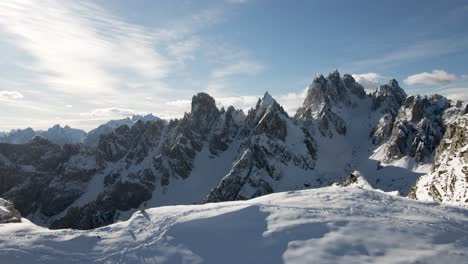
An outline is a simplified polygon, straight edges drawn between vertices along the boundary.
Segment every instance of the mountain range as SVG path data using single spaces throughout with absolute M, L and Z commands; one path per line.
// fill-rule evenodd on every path
M 440 95 L 423 96 L 415 95 L 408 96 L 395 79 L 379 86 L 373 93 L 367 94 L 362 86 L 350 75 L 335 71 L 325 76 L 318 74 L 309 87 L 303 104 L 292 117 L 267 92 L 247 114 L 233 107 L 218 109 L 214 98 L 203 92 L 192 97 L 191 110 L 180 119 L 167 121 L 151 116 L 112 121 L 88 133 L 67 127 L 54 127 L 44 132 L 37 132 L 31 129 L 13 131 L 1 137 L 0 152 L 0 196 L 13 202 L 22 215 L 37 224 L 55 229 L 60 228 L 91 229 L 127 219 L 138 209 L 167 205 L 181 205 L 242 200 L 278 192 L 322 187 L 350 182 L 365 182 L 366 186 L 418 200 L 441 202 L 452 205 L 468 207 L 467 187 L 468 177 L 468 109 L 465 103 L 452 101 Z

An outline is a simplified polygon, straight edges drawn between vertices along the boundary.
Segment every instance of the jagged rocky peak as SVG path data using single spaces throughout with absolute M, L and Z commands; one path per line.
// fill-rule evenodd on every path
M 212 124 L 217 118 L 219 116 L 220 112 L 216 105 L 215 99 L 209 95 L 205 93 L 198 93 L 197 95 L 193 96 L 191 106 L 191 125 L 195 132 L 206 133 L 209 129 Z
M 379 110 L 383 113 L 389 113 L 395 117 L 398 111 L 398 110 L 406 98 L 407 96 L 406 92 L 401 88 L 396 80 L 392 79 L 387 84 L 381 85 L 374 91 L 372 95 L 373 101 L 372 110 Z
M 346 74 L 341 78 L 340 73 L 336 70 L 330 73 L 326 78 L 321 74 L 316 75 L 313 81 L 309 86 L 306 98 L 302 107 L 298 109 L 295 117 L 301 119 L 314 118 L 318 118 L 323 112 L 328 110 L 335 105 L 340 106 L 351 104 L 351 95 L 355 95 L 362 99 L 365 95 L 365 89 L 358 83 L 355 80 L 351 75 Z
M 335 132 L 341 135 L 345 135 L 347 131 L 346 123 L 342 116 L 343 109 L 353 106 L 365 97 L 365 90 L 351 75 L 345 74 L 342 79 L 337 70 L 329 74 L 326 78 L 321 74 L 317 75 L 309 87 L 306 98 L 304 101 L 303 106 L 299 108 L 295 116 L 296 119 L 316 122 L 320 132 L 322 135 L 332 137 Z
M 301 177 L 304 181 L 308 180 L 306 176 L 315 166 L 317 146 L 315 141 L 306 129 L 290 118 L 281 106 L 273 99 L 269 93 L 265 93 L 264 97 L 259 99 L 255 108 L 249 111 L 246 124 L 247 132 L 239 154 L 230 171 L 215 188 L 211 190 L 205 201 L 212 202 L 247 199 L 270 193 L 278 190 L 278 183 L 284 177 L 292 177 L 284 171 L 295 170 L 294 177 Z
M 414 158 L 416 162 L 429 162 L 432 158 L 433 153 L 442 138 L 445 128 L 442 118 L 443 113 L 450 105 L 450 100 L 440 95 L 422 96 L 408 96 L 399 111 L 393 126 L 392 134 L 387 145 L 386 162 L 399 159 L 407 155 Z
M 445 110 L 442 116 L 443 123 L 446 127 L 447 126 L 453 123 L 458 120 L 458 118 L 468 113 L 468 104 L 463 102 L 463 101 L 458 100 L 448 108 Z
M 455 121 L 449 124 L 442 140 L 437 148 L 435 158 L 435 162 L 432 169 L 432 173 L 426 175 L 420 178 L 417 182 L 409 196 L 415 199 L 421 200 L 442 202 L 454 205 L 468 207 L 468 114 L 461 116 Z
M 372 111 L 378 111 L 383 114 L 378 123 L 371 132 L 370 137 L 373 144 L 378 145 L 386 141 L 390 138 L 395 120 L 399 110 L 403 103 L 404 103 L 407 96 L 404 90 L 399 86 L 398 82 L 394 79 L 391 79 L 388 84 L 380 85 L 372 94 Z
M 356 95 L 361 98 L 365 97 L 366 93 L 363 86 L 357 82 L 356 81 L 352 75 L 348 74 L 344 74 L 343 77 L 343 81 L 345 85 L 345 87 L 348 87 L 351 93 Z
M 166 123 L 161 120 L 153 122 L 145 122 L 139 119 L 135 124 L 130 127 L 126 125 L 119 126 L 110 133 L 101 135 L 97 147 L 97 158 L 100 163 L 108 161 L 112 161 L 115 162 L 126 156 L 128 162 L 140 163 L 148 153 L 151 147 L 157 144 L 162 134 Z
M 209 145 L 211 153 L 215 155 L 221 153 L 229 148 L 229 144 L 234 140 L 241 130 L 247 130 L 243 126 L 246 119 L 246 116 L 242 110 L 236 110 L 233 106 L 229 106 L 227 110 L 224 109 L 224 106 L 220 111 L 220 116 L 215 124 L 212 136 L 209 141 Z
M 253 128 L 254 135 L 265 134 L 271 139 L 280 139 L 284 141 L 287 135 L 287 126 L 286 122 L 289 117 L 287 113 L 284 111 L 283 107 L 278 104 L 267 91 L 262 98 L 258 100 L 255 109 L 250 110 L 247 118 L 249 126 Z
M 254 109 L 249 110 L 249 117 L 250 121 L 255 123 L 259 121 L 266 113 L 271 112 L 277 111 L 287 116 L 287 114 L 284 110 L 268 92 L 265 92 L 264 96 L 261 98 L 259 98 Z

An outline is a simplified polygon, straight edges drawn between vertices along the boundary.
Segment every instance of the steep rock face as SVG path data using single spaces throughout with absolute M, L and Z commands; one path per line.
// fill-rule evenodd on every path
M 209 194 L 206 200 L 210 202 L 214 202 L 247 199 L 274 192 L 279 190 L 278 182 L 288 181 L 287 177 L 300 177 L 300 174 L 306 175 L 308 171 L 314 168 L 316 156 L 316 143 L 309 133 L 291 120 L 282 108 L 267 92 L 264 97 L 258 101 L 256 108 L 250 111 L 247 117 L 247 123 L 250 128 L 248 139 L 243 144 L 241 154 L 234 163 L 231 170 Z M 290 175 L 284 172 L 293 170 L 294 167 L 299 175 Z
M 89 229 L 113 223 L 118 216 L 118 211 L 125 211 L 136 208 L 145 201 L 149 200 L 156 185 L 156 174 L 149 161 L 154 154 L 155 150 L 160 143 L 165 129 L 165 122 L 161 121 L 151 122 L 146 122 L 139 120 L 130 128 L 126 125 L 121 126 L 109 134 L 102 135 L 98 144 L 95 157 L 98 166 L 91 175 L 103 181 L 103 187 L 95 198 L 81 205 L 70 203 L 64 216 L 56 218 L 50 225 L 51 228 L 64 228 Z
M 415 159 L 416 162 L 430 162 L 434 151 L 442 138 L 444 130 L 444 126 L 442 118 L 445 109 L 450 108 L 450 101 L 446 98 L 439 95 L 423 96 L 409 96 L 405 101 L 399 112 L 393 125 L 392 133 L 386 147 L 386 156 L 385 161 L 388 162 L 399 159 L 405 156 L 409 156 Z
M 454 123 L 449 124 L 442 140 L 437 148 L 434 165 L 431 173 L 420 178 L 410 194 L 410 197 L 420 200 L 424 200 L 442 202 L 454 205 L 468 207 L 468 115 L 466 114 L 457 119 Z
M 23 145 L 0 144 L 0 195 L 13 201 L 18 209 L 26 216 L 35 214 L 39 214 L 45 216 L 51 216 L 63 210 L 72 202 L 83 193 L 87 183 L 90 179 L 95 170 L 92 153 L 87 153 L 81 152 L 79 146 L 73 145 L 67 145 L 61 146 L 53 144 L 46 140 L 36 136 L 30 143 Z
M 372 131 L 370 137 L 374 145 L 379 145 L 386 141 L 391 135 L 393 124 L 398 113 L 399 109 L 405 100 L 407 95 L 394 78 L 388 82 L 390 83 L 384 85 L 380 85 L 372 94 L 372 111 L 378 112 L 382 114 L 376 127 Z
M 242 111 L 238 111 L 231 107 L 226 111 L 224 109 L 221 111 L 216 107 L 215 100 L 210 96 L 204 93 L 200 93 L 192 98 L 191 113 L 186 114 L 182 120 L 177 120 L 170 123 L 168 128 L 167 137 L 161 148 L 161 154 L 155 158 L 156 169 L 162 174 L 161 180 L 163 185 L 169 185 L 169 178 L 186 178 L 190 176 L 193 168 L 193 163 L 196 156 L 206 144 L 213 155 L 217 155 L 228 149 L 229 145 L 238 135 L 245 117 Z
M 373 100 L 372 109 L 381 111 L 383 113 L 391 113 L 392 115 L 396 115 L 400 107 L 405 100 L 407 96 L 403 89 L 399 85 L 395 79 L 391 79 L 388 84 L 381 85 L 373 92 L 372 97 Z
M 231 106 L 226 110 L 223 108 L 221 109 L 220 114 L 214 126 L 212 134 L 209 143 L 209 148 L 212 154 L 217 155 L 222 152 L 227 150 L 232 142 L 239 136 L 246 133 L 246 130 L 244 126 L 244 122 L 246 119 L 246 117 L 242 110 L 237 110 Z
M 352 101 L 350 96 L 354 95 L 360 98 L 365 98 L 365 93 L 364 88 L 354 80 L 353 76 L 345 74 L 342 79 L 337 71 L 336 71 L 329 74 L 326 79 L 323 75 L 316 76 L 313 81 L 308 90 L 307 95 L 302 107 L 298 109 L 295 118 L 301 120 L 308 121 L 312 123 L 317 123 L 319 130 L 322 135 L 332 137 L 334 132 L 342 135 L 346 134 L 347 129 L 345 120 L 336 112 L 343 108 L 351 107 Z

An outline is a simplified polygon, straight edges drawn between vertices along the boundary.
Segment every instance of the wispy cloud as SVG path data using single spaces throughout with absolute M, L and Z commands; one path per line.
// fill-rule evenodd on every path
M 219 69 L 214 70 L 212 73 L 212 77 L 215 78 L 223 78 L 232 76 L 237 75 L 255 75 L 262 71 L 264 68 L 264 66 L 260 64 L 255 62 L 245 61 L 241 61 L 230 65 L 225 66 Z
M 84 117 L 101 118 L 111 118 L 128 117 L 137 114 L 135 110 L 115 107 L 110 107 L 112 108 L 106 108 L 96 109 L 88 113 L 81 113 L 80 115 Z
M 24 98 L 23 94 L 17 91 L 0 91 L 0 100 L 19 100 Z
M 36 74 L 38 79 L 49 87 L 65 93 L 100 92 L 109 92 L 132 79 L 147 82 L 158 82 L 168 74 L 170 64 L 162 55 L 155 50 L 155 44 L 158 40 L 157 35 L 140 26 L 127 23 L 109 13 L 105 10 L 89 2 L 61 1 L 48 0 L 39 2 L 33 1 L 17 1 L 0 2 L 0 29 L 7 33 L 3 37 L 22 49 L 34 58 L 33 63 L 29 66 L 29 70 Z
M 376 56 L 370 59 L 366 59 L 355 61 L 345 68 L 358 69 L 367 69 L 373 67 L 388 67 L 405 62 L 431 58 L 449 54 L 465 49 L 468 44 L 468 38 L 465 36 L 456 36 L 442 39 L 428 40 L 414 43 L 400 48 L 391 50 L 379 56 Z
M 438 93 L 447 97 L 453 100 L 459 100 L 463 101 L 468 102 L 468 85 L 467 87 L 451 88 L 446 88 L 438 91 Z
M 435 85 L 438 84 L 446 84 L 457 80 L 459 77 L 453 74 L 449 74 L 449 73 L 443 70 L 434 70 L 430 73 L 428 72 L 424 72 L 408 76 L 404 81 L 404 83 L 408 85 L 421 84 Z

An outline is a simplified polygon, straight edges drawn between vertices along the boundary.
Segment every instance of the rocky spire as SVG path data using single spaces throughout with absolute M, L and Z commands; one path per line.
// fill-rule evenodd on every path
M 393 115 L 395 115 L 402 104 L 406 98 L 407 95 L 404 90 L 400 87 L 398 83 L 395 79 L 391 79 L 387 84 L 381 85 L 374 91 L 372 95 L 373 99 L 373 103 L 372 108 L 374 110 L 380 109 L 381 111 L 386 113 L 389 112 Z
M 196 132 L 203 133 L 207 131 L 212 123 L 216 120 L 220 113 L 216 105 L 215 99 L 209 95 L 205 93 L 198 93 L 197 95 L 193 96 L 192 100 L 191 109 L 191 125 Z

